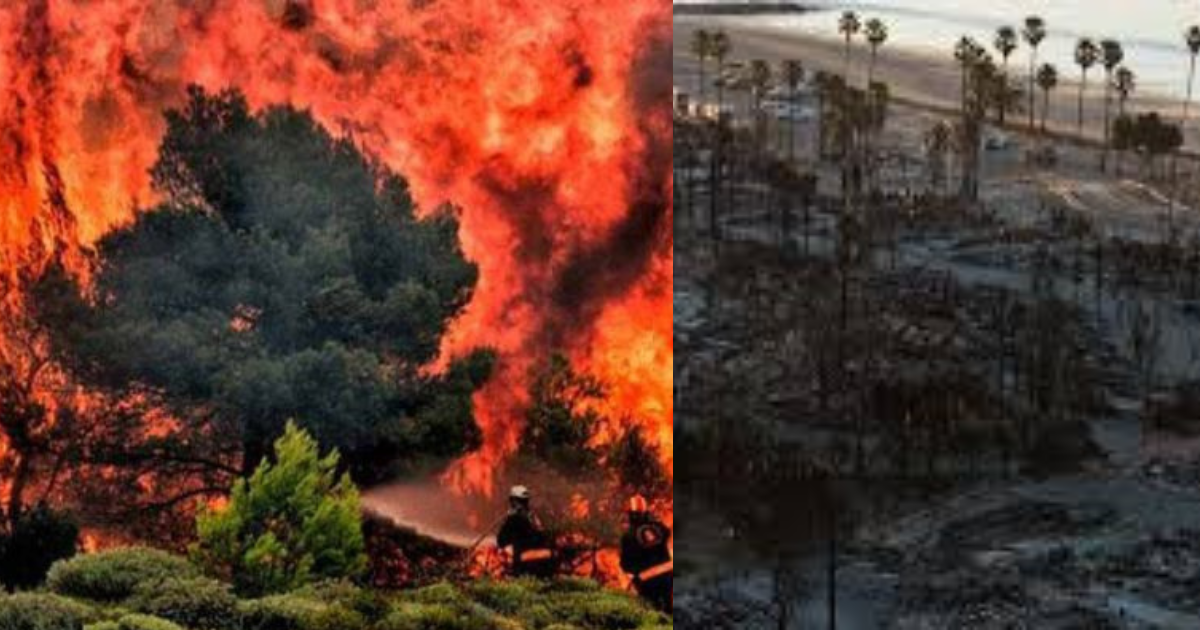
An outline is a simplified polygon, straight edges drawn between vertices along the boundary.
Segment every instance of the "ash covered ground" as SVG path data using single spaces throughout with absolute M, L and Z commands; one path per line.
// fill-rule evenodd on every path
M 1164 177 L 1130 162 L 1122 173 L 1098 171 L 1098 146 L 1013 134 L 1010 143 L 982 153 L 977 201 L 960 200 L 951 164 L 945 186 L 932 186 L 922 135 L 946 115 L 915 104 L 892 103 L 873 147 L 880 159 L 869 175 L 878 191 L 848 202 L 842 195 L 840 163 L 816 157 L 817 119 L 796 123 L 799 172 L 818 176 L 810 191 L 781 170 L 792 126 L 773 118 L 756 132 L 747 94 L 730 90 L 733 120 L 714 170 L 711 121 L 687 114 L 676 118 L 675 358 L 676 438 L 682 441 L 680 482 L 676 489 L 681 570 L 675 619 L 681 628 L 829 628 L 831 571 L 837 629 L 1040 628 L 1200 628 L 1200 258 L 1194 179 L 1189 176 L 1171 191 Z M 694 61 L 676 45 L 676 84 L 694 96 Z

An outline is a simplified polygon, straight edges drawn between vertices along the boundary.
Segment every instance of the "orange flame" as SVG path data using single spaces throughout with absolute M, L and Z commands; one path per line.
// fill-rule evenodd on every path
M 0 294 L 10 306 L 20 302 L 15 288 L 22 274 L 36 273 L 57 251 L 76 274 L 88 273 L 88 246 L 155 198 L 147 176 L 163 129 L 161 111 L 179 102 L 184 84 L 198 83 L 212 91 L 234 85 L 257 107 L 282 102 L 309 109 L 322 124 L 355 140 L 409 180 L 416 200 L 427 213 L 449 201 L 461 209 L 463 251 L 480 266 L 480 280 L 471 302 L 443 340 L 440 364 L 483 344 L 495 348 L 501 359 L 497 374 L 474 400 L 485 446 L 456 467 L 449 478 L 459 487 L 489 492 L 496 468 L 517 445 L 529 369 L 555 350 L 611 384 L 613 417 L 638 423 L 672 470 L 671 206 L 669 100 L 668 7 L 657 0 L 602 2 L 591 0 L 252 0 L 59 2 L 27 0 L 0 6 L 0 180 Z

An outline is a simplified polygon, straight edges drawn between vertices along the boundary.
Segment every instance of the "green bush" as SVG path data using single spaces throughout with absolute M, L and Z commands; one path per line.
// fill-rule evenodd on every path
M 366 628 L 368 624 L 363 614 L 337 603 L 327 603 L 311 597 L 290 594 L 273 596 L 241 602 L 239 606 L 244 630 L 326 630 L 335 628 L 339 630 L 355 630 Z
M 480 580 L 466 586 L 466 591 L 473 600 L 496 612 L 506 615 L 514 615 L 528 610 L 536 605 L 540 598 L 537 592 L 537 585 L 535 581 L 517 580 L 498 581 L 490 580 Z
M 466 600 L 462 592 L 453 584 L 442 582 L 418 589 L 407 595 L 407 598 L 417 603 L 428 604 L 459 605 L 464 604 Z
M 621 592 L 607 590 L 590 580 L 566 578 L 552 581 L 525 580 L 477 581 L 459 587 L 445 582 L 401 594 L 397 598 L 392 612 L 375 630 L 430 630 L 434 629 L 461 630 L 529 629 L 586 630 L 651 630 L 671 627 L 669 618 L 652 610 L 633 597 Z
M 128 604 L 134 611 L 162 618 L 194 630 L 226 630 L 238 626 L 237 601 L 226 584 L 205 577 L 184 577 L 142 583 L 136 589 Z
M 359 613 L 369 621 L 378 621 L 390 613 L 390 603 L 387 598 L 377 591 L 360 587 L 346 580 L 330 580 L 307 586 L 291 593 L 291 595 L 313 599 L 331 605 L 336 605 Z
M 192 548 L 192 558 L 212 575 L 232 580 L 238 593 L 253 596 L 284 593 L 321 579 L 352 578 L 366 569 L 365 544 L 361 526 L 358 490 L 347 475 L 338 475 L 339 456 L 335 450 L 322 458 L 316 441 L 308 434 L 289 422 L 284 434 L 274 445 L 275 461 L 261 464 L 250 479 L 237 481 L 228 505 L 223 510 L 201 513 L 197 519 L 199 540 Z
M 84 623 L 90 619 L 92 611 L 86 606 L 55 595 L 35 593 L 22 593 L 9 596 L 0 595 L 0 630 L 81 630 Z
M 170 621 L 153 616 L 137 614 L 132 614 L 122 617 L 117 623 L 118 630 L 185 630 L 183 627 Z
M 502 621 L 476 607 L 449 604 L 419 603 L 406 602 L 398 604 L 390 615 L 378 625 L 377 630 L 496 630 L 503 627 Z
M 665 617 L 645 606 L 636 599 L 619 592 L 597 591 L 598 592 L 565 594 L 552 598 L 548 601 L 553 617 L 557 620 L 586 628 L 600 630 L 619 630 L 649 627 L 661 624 Z
M 82 630 L 120 630 L 120 626 L 118 622 L 114 621 L 102 621 L 93 624 L 85 625 Z
M 132 547 L 112 550 L 95 554 L 77 556 L 73 559 L 57 562 L 51 568 L 47 578 L 47 584 L 52 591 L 67 596 L 103 602 L 118 602 L 130 597 L 140 584 L 176 577 L 194 577 L 199 573 L 186 559 L 153 549 Z
M 554 580 L 537 582 L 540 592 L 548 594 L 575 593 L 585 593 L 596 592 L 602 590 L 600 584 L 593 580 L 585 578 L 572 576 L 559 578 Z

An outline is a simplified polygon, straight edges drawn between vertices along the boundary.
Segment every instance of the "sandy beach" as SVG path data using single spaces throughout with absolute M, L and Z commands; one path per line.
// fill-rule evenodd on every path
M 800 32 L 789 34 L 767 29 L 749 28 L 739 19 L 716 16 L 677 16 L 674 20 L 674 83 L 695 92 L 697 88 L 698 63 L 689 50 L 692 33 L 698 28 L 723 29 L 732 36 L 733 45 L 732 60 L 764 59 L 774 63 L 787 59 L 799 59 L 809 71 L 821 70 L 840 74 L 845 71 L 844 45 L 833 33 L 827 38 Z M 876 60 L 875 75 L 878 80 L 888 83 L 895 99 L 918 106 L 951 113 L 958 105 L 960 81 L 959 68 L 953 57 L 953 41 L 947 41 L 944 56 L 883 46 Z M 1051 109 L 1046 123 L 1054 133 L 1075 134 L 1077 127 L 1078 67 L 1059 67 L 1059 86 L 1051 94 Z M 1089 74 L 1084 100 L 1084 135 L 1093 139 L 1101 138 L 1103 128 L 1104 80 L 1103 71 L 1094 68 Z M 1178 117 L 1181 105 L 1177 99 L 1143 93 L 1133 95 L 1128 104 L 1129 111 L 1157 110 L 1168 116 Z M 859 85 L 865 85 L 869 55 L 866 45 L 860 39 L 851 46 L 851 80 Z M 1026 77 L 1027 58 L 1021 51 L 1010 58 L 1010 72 L 1015 76 Z M 1200 145 L 1193 123 L 1189 128 L 1189 146 L 1194 148 Z M 1023 126 L 1028 119 L 1025 113 L 1010 116 L 1009 122 Z M 1039 90 L 1036 95 L 1039 118 L 1042 94 Z

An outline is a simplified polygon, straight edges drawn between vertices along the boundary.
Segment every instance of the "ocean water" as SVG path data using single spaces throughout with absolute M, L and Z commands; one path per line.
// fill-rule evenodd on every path
M 1037 14 L 1047 21 L 1048 35 L 1039 50 L 1039 60 L 1056 64 L 1061 75 L 1069 78 L 1078 76 L 1078 68 L 1073 61 L 1073 49 L 1079 37 L 1112 38 L 1121 42 L 1125 50 L 1126 65 L 1136 73 L 1139 89 L 1162 94 L 1180 95 L 1185 91 L 1189 57 L 1183 38 L 1184 29 L 1191 24 L 1200 24 L 1200 0 L 869 0 L 863 1 L 797 0 L 819 10 L 802 16 L 763 16 L 735 18 L 765 28 L 801 31 L 835 38 L 837 17 L 843 9 L 853 9 L 865 17 L 879 17 L 889 25 L 889 46 L 951 54 L 955 43 L 962 35 L 972 36 L 989 47 L 995 31 L 1000 25 L 1010 25 L 1019 29 L 1026 15 Z M 1027 51 L 1022 46 L 1009 61 L 1018 69 L 1025 67 Z M 676 0 L 676 3 L 703 2 L 708 0 Z M 1090 76 L 1098 76 L 1094 69 Z

